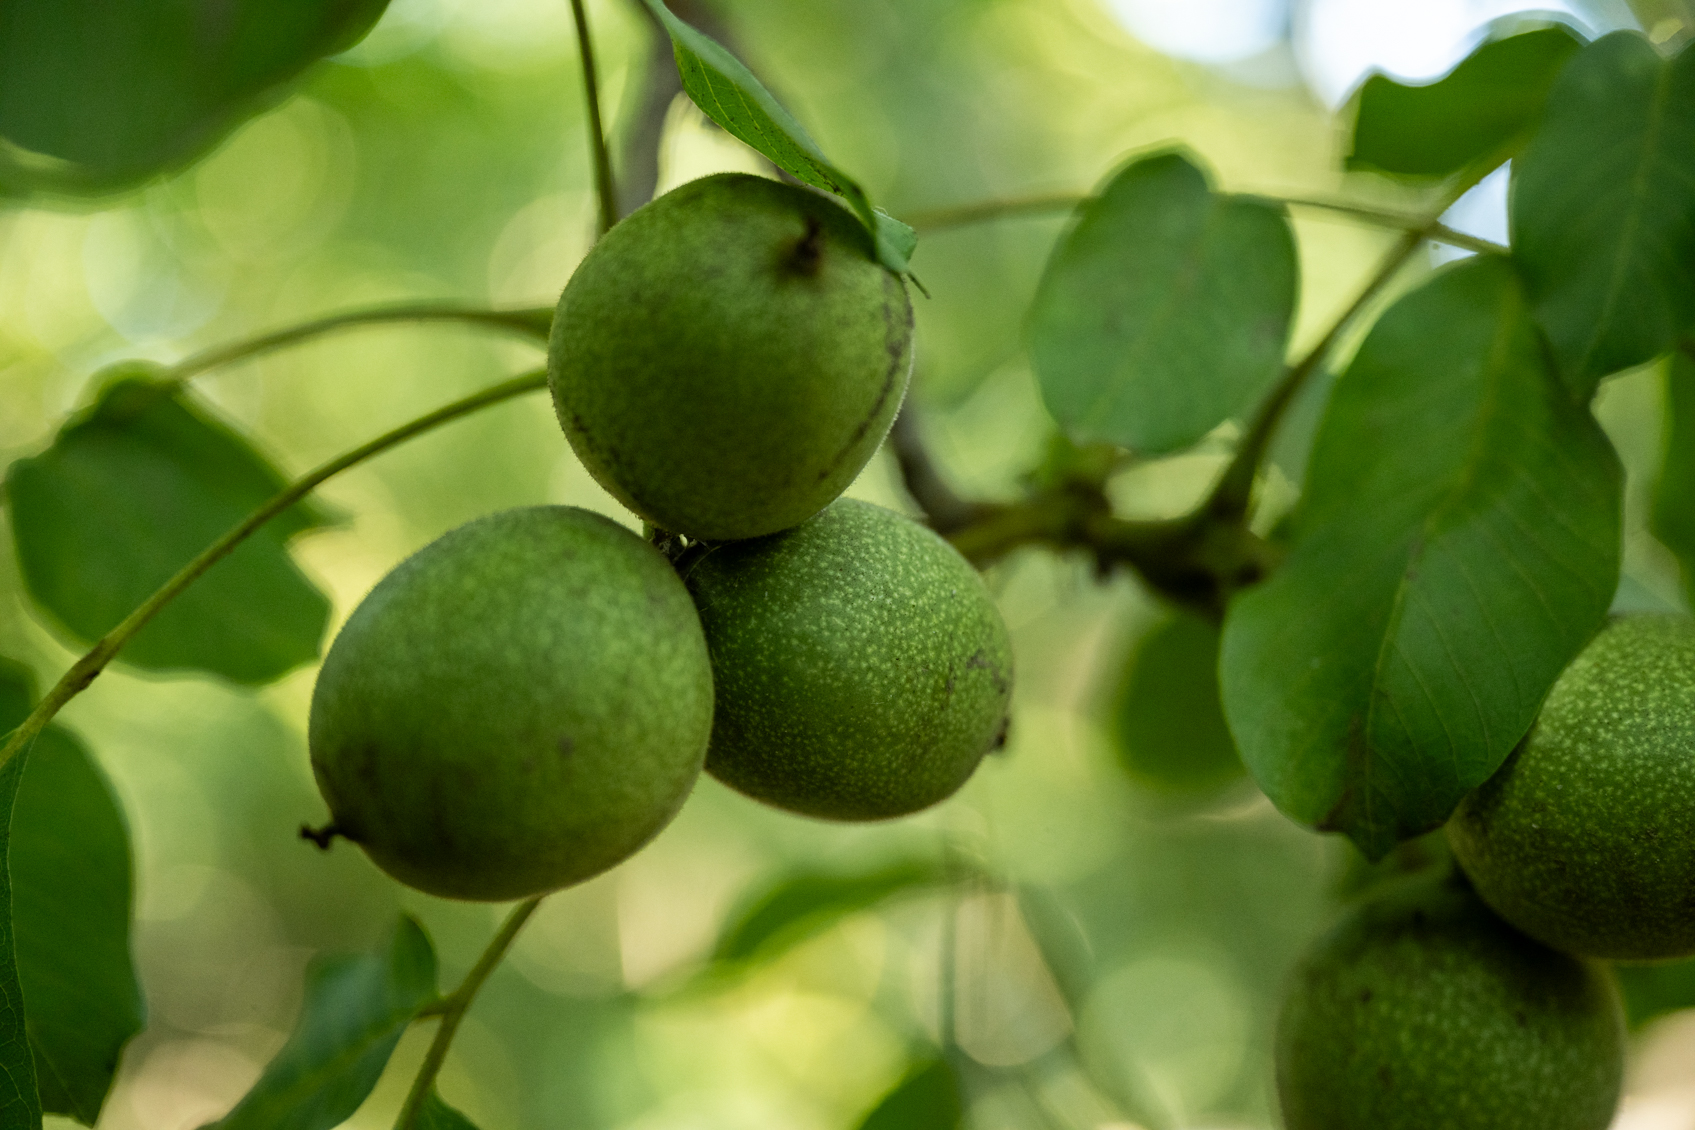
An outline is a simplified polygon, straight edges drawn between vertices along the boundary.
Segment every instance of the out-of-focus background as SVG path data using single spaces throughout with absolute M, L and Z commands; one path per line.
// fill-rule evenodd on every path
M 1017 713 L 1009 747 L 936 811 L 888 824 L 848 828 L 775 813 L 705 778 L 676 824 L 627 865 L 548 901 L 469 1016 L 442 1079 L 443 1094 L 487 1130 L 835 1130 L 855 1126 L 947 1013 L 969 1059 L 975 1127 L 1247 1128 L 1276 1125 L 1269 1047 L 1281 979 L 1297 951 L 1334 913 L 1353 860 L 1343 843 L 1298 829 L 1228 771 L 1186 789 L 1156 771 L 1125 770 L 1112 715 L 1132 649 L 1168 617 L 1125 576 L 1099 581 L 1087 563 L 1028 550 L 989 573 L 1018 649 Z M 350 306 L 409 299 L 550 305 L 592 240 L 593 204 L 578 59 L 565 0 L 396 0 L 372 34 L 188 170 L 86 211 L 0 208 L 0 463 L 36 451 L 92 393 L 91 373 L 118 358 L 178 359 L 194 349 Z M 1335 111 L 1372 67 L 1412 80 L 1440 75 L 1481 39 L 1491 21 L 1534 6 L 1594 33 L 1634 26 L 1665 42 L 1695 22 L 1679 0 L 877 0 L 724 0 L 715 10 L 734 46 L 833 156 L 897 217 L 980 200 L 1091 189 L 1133 152 L 1186 145 L 1229 190 L 1407 203 L 1404 189 L 1338 171 L 1344 128 Z M 101 1126 L 117 1130 L 187 1130 L 223 1114 L 286 1038 L 312 953 L 375 947 L 403 908 L 428 925 L 451 985 L 488 939 L 501 909 L 433 900 L 392 884 L 347 844 L 321 855 L 294 833 L 324 815 L 307 767 L 304 728 L 314 671 L 304 668 L 264 690 L 115 670 L 62 716 L 98 755 L 128 811 L 138 855 L 138 953 L 152 1024 L 130 1048 Z M 920 341 L 913 394 L 936 454 L 962 491 L 987 497 L 1014 490 L 1050 435 L 1020 342 L 1024 311 L 1063 215 L 983 223 L 926 238 L 912 263 L 933 297 L 917 301 Z M 581 504 L 632 522 L 589 478 L 564 444 L 545 397 L 535 395 L 454 424 L 335 479 L 322 493 L 344 520 L 297 542 L 297 556 L 345 617 L 387 568 L 449 527 L 497 508 L 544 502 Z M 539 360 L 533 347 L 461 327 L 403 326 L 357 331 L 206 375 L 194 390 L 293 473 Z M 947 894 L 919 892 L 843 919 L 735 975 L 699 975 L 725 924 L 760 889 L 799 869 L 851 874 L 915 860 L 966 863 L 988 875 Z M 1644 534 L 1640 510 L 1659 446 L 1659 382 L 1646 370 L 1610 382 L 1599 409 L 1632 474 L 1626 603 L 1681 606 L 1674 567 Z M 1638 1034 L 1621 1129 L 1695 1129 L 1695 1010 L 1663 1017 Z M 1300 349 L 1349 299 L 1393 235 L 1302 211 Z M 651 57 L 648 23 L 628 0 L 590 2 L 610 123 L 621 138 L 632 126 Z M 1175 515 L 1200 493 L 1229 450 L 1228 427 L 1194 452 L 1130 468 L 1112 486 L 1127 513 Z M 664 118 L 659 187 L 761 162 L 679 98 Z M 10 545 L 0 547 L 0 649 L 52 682 L 74 654 L 26 605 Z M 414 1031 L 352 1126 L 387 1126 L 425 1046 Z M 1505 240 L 1505 177 L 1496 175 L 1456 206 L 1455 227 Z M 911 511 L 890 457 L 879 455 L 850 493 Z M 1290 444 L 1269 489 L 1292 497 L 1301 461 Z

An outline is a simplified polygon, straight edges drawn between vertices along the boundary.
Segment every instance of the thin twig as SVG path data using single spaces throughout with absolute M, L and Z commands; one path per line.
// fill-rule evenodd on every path
M 523 926 L 536 909 L 544 896 L 536 896 L 517 905 L 456 990 L 444 999 L 438 1028 L 395 1124 L 395 1130 L 412 1130 L 441 1068 L 458 1027 L 480 988 L 499 963 Z
M 595 57 L 583 0 L 571 0 L 581 58 L 599 217 L 599 234 L 605 234 L 619 219 L 618 202 L 602 120 L 598 90 Z
M 179 594 L 265 524 L 294 505 L 323 482 L 389 448 L 450 421 L 496 403 L 546 387 L 545 372 L 531 372 L 493 386 L 413 420 L 327 462 L 288 486 L 185 566 L 74 663 L 0 749 L 0 766 L 4 765 L 40 733 L 65 704 L 91 684 L 130 639 Z
M 1337 200 L 1246 194 L 1246 198 L 1271 204 L 1333 213 L 1389 229 L 1422 232 L 1422 237 L 1478 253 L 1506 253 L 1505 247 L 1492 241 L 1460 232 L 1440 223 L 1432 224 L 1424 217 Z M 1097 198 L 1089 194 L 1063 193 L 982 202 L 912 214 L 905 217 L 907 223 L 922 235 L 986 221 L 1072 209 Z
M 1317 370 L 1354 319 L 1376 298 L 1428 237 L 1431 225 L 1404 233 L 1381 262 L 1373 277 L 1309 352 L 1288 369 L 1277 387 L 1262 405 L 1205 507 L 1213 517 L 1226 521 L 1240 520 L 1247 512 L 1259 462 L 1284 412 L 1312 373 Z
M 553 312 L 552 308 L 494 310 L 439 303 L 411 303 L 349 311 L 320 318 L 240 341 L 203 350 L 169 367 L 168 375 L 179 383 L 208 370 L 297 344 L 313 338 L 344 329 L 389 323 L 443 321 L 481 325 L 520 333 L 545 342 Z

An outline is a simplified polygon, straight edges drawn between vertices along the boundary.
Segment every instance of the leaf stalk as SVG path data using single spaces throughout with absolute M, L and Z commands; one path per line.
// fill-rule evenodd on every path
M 186 565 L 74 663 L 0 748 L 1 767 L 34 739 L 70 700 L 89 686 L 133 636 L 177 596 L 265 524 L 300 501 L 321 483 L 393 446 L 480 409 L 547 386 L 545 371 L 535 371 L 507 380 L 417 418 L 331 460 L 293 482 Z
M 583 0 L 571 0 L 576 33 L 581 56 L 591 152 L 599 217 L 598 234 L 603 235 L 619 220 L 616 191 L 600 108 L 595 56 Z
M 535 896 L 518 904 L 509 914 L 476 963 L 456 989 L 434 1006 L 427 1006 L 419 1015 L 439 1015 L 440 1021 L 432 1041 L 395 1123 L 394 1130 L 413 1130 L 441 1068 L 460 1023 L 483 984 L 498 965 L 522 928 L 545 896 Z

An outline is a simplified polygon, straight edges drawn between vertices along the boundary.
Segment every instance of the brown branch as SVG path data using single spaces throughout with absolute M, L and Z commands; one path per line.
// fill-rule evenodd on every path
M 1000 508 L 992 505 L 963 499 L 949 485 L 925 445 L 914 406 L 909 400 L 897 415 L 888 437 L 889 447 L 896 459 L 906 491 L 923 512 L 930 526 L 944 536 L 949 536 L 988 516 Z
M 652 199 L 659 180 L 659 158 L 667 112 L 682 88 L 669 35 L 643 3 L 633 4 L 650 26 L 649 48 L 644 66 L 641 91 L 634 113 L 624 131 L 620 180 L 618 185 L 620 213 L 626 215 Z M 713 10 L 700 0 L 666 0 L 674 15 L 729 48 L 729 32 Z

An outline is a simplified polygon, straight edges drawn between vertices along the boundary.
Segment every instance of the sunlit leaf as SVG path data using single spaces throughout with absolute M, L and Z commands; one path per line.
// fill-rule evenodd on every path
M 1398 302 L 1382 317 L 1335 388 L 1314 451 L 1289 558 L 1270 580 L 1238 597 L 1227 612 L 1221 663 L 1224 709 L 1248 769 L 1276 805 L 1298 821 L 1347 833 L 1369 858 L 1444 821 L 1460 797 L 1492 774 L 1527 729 L 1556 677 L 1603 622 L 1619 570 L 1621 471 L 1605 435 L 1554 375 L 1514 274 L 1504 260 L 1485 255 L 1448 270 Z
M 1054 250 L 1031 312 L 1031 354 L 1045 403 L 1057 422 L 1077 441 L 1103 440 L 1152 455 L 1189 447 L 1221 422 L 1254 406 L 1280 374 L 1299 280 L 1293 239 L 1285 214 L 1267 203 L 1212 193 L 1202 172 L 1180 154 L 1168 153 L 1135 162 L 1114 177 L 1102 193 L 1081 207 L 1076 224 Z
M 372 1090 L 406 1027 L 436 994 L 436 957 L 427 936 L 413 918 L 402 917 L 386 955 L 350 955 L 316 958 L 308 968 L 305 999 L 292 1035 L 242 1101 L 216 1126 L 221 1130 L 330 1130 L 350 1117 Z
M 13 463 L 6 478 L 7 508 L 24 577 L 31 596 L 78 640 L 89 643 L 109 631 L 189 561 L 283 488 L 282 476 L 237 435 L 168 384 L 129 375 L 108 386 L 92 409 L 65 426 L 48 451 Z M 281 515 L 213 567 L 136 635 L 119 655 L 127 663 L 154 669 L 201 669 L 243 683 L 265 683 L 316 657 L 328 617 L 328 601 L 303 575 L 287 553 L 286 539 L 325 521 L 314 508 L 301 504 Z
M 1217 668 L 1220 634 L 1215 626 L 1197 617 L 1180 614 L 1155 627 L 1136 643 L 1113 703 L 1112 726 L 1120 762 L 1135 780 L 1156 790 L 1179 793 L 1210 792 L 1240 777 L 1244 770 L 1224 718 L 1219 695 Z
M 945 879 L 939 866 L 923 863 L 906 863 L 861 873 L 808 872 L 786 876 L 753 896 L 725 929 L 713 955 L 717 962 L 736 962 L 770 954 L 819 933 L 841 919 L 875 905 L 899 892 L 938 884 Z
M 1603 376 L 1651 360 L 1695 324 L 1695 50 L 1686 49 L 1674 60 L 1666 60 L 1638 33 L 1617 31 L 1582 49 L 1561 74 L 1549 97 L 1543 123 L 1514 168 L 1510 199 L 1512 244 L 1539 319 L 1552 344 L 1562 374 L 1578 396 L 1587 399 Z
M 145 1026 L 145 1008 L 131 952 L 132 868 L 127 827 L 113 790 L 83 747 L 64 730 L 51 725 L 30 745 L 28 767 L 16 792 L 10 827 L 11 915 L 17 962 L 42 1109 L 93 1125 L 109 1092 L 123 1046 Z M 26 672 L 0 661 L 0 734 L 22 722 L 34 697 Z
M 367 32 L 388 0 L 172 0 L 9 0 L 0 14 L 0 189 L 87 193 L 123 187 L 189 161 L 210 148 L 235 124 L 279 98 L 279 87 L 323 57 L 349 47 Z
M 816 143 L 743 63 L 713 39 L 673 15 L 661 0 L 642 0 L 671 37 L 684 90 L 710 119 L 798 180 L 841 196 L 871 232 L 879 262 L 893 272 L 904 273 L 917 240 L 911 228 L 875 209 L 862 186 L 826 158 Z
M 423 1105 L 419 1111 L 415 1130 L 476 1130 L 475 1125 L 462 1113 L 444 1101 L 436 1090 L 432 1089 L 427 1095 Z
M 1685 348 L 1674 355 L 1666 373 L 1665 396 L 1666 425 L 1663 464 L 1655 495 L 1653 517 L 1653 532 L 1680 560 L 1686 590 L 1695 608 L 1695 360 Z
M 930 1058 L 915 1062 L 900 1083 L 884 1097 L 859 1125 L 858 1130 L 953 1130 L 963 1124 L 964 1106 L 957 1073 L 944 1058 Z
M 1623 994 L 1627 1017 L 1632 1028 L 1637 1028 L 1665 1014 L 1686 1009 L 1695 1009 L 1695 959 L 1647 965 L 1619 965 L 1614 968 Z
M 1379 73 L 1368 78 L 1359 91 L 1352 149 L 1346 162 L 1349 169 L 1371 169 L 1412 177 L 1443 177 L 1475 165 L 1478 173 L 1510 159 L 1523 145 L 1536 123 L 1556 76 L 1582 44 L 1575 32 L 1560 24 L 1484 43 L 1442 79 L 1422 85 L 1404 84 Z

